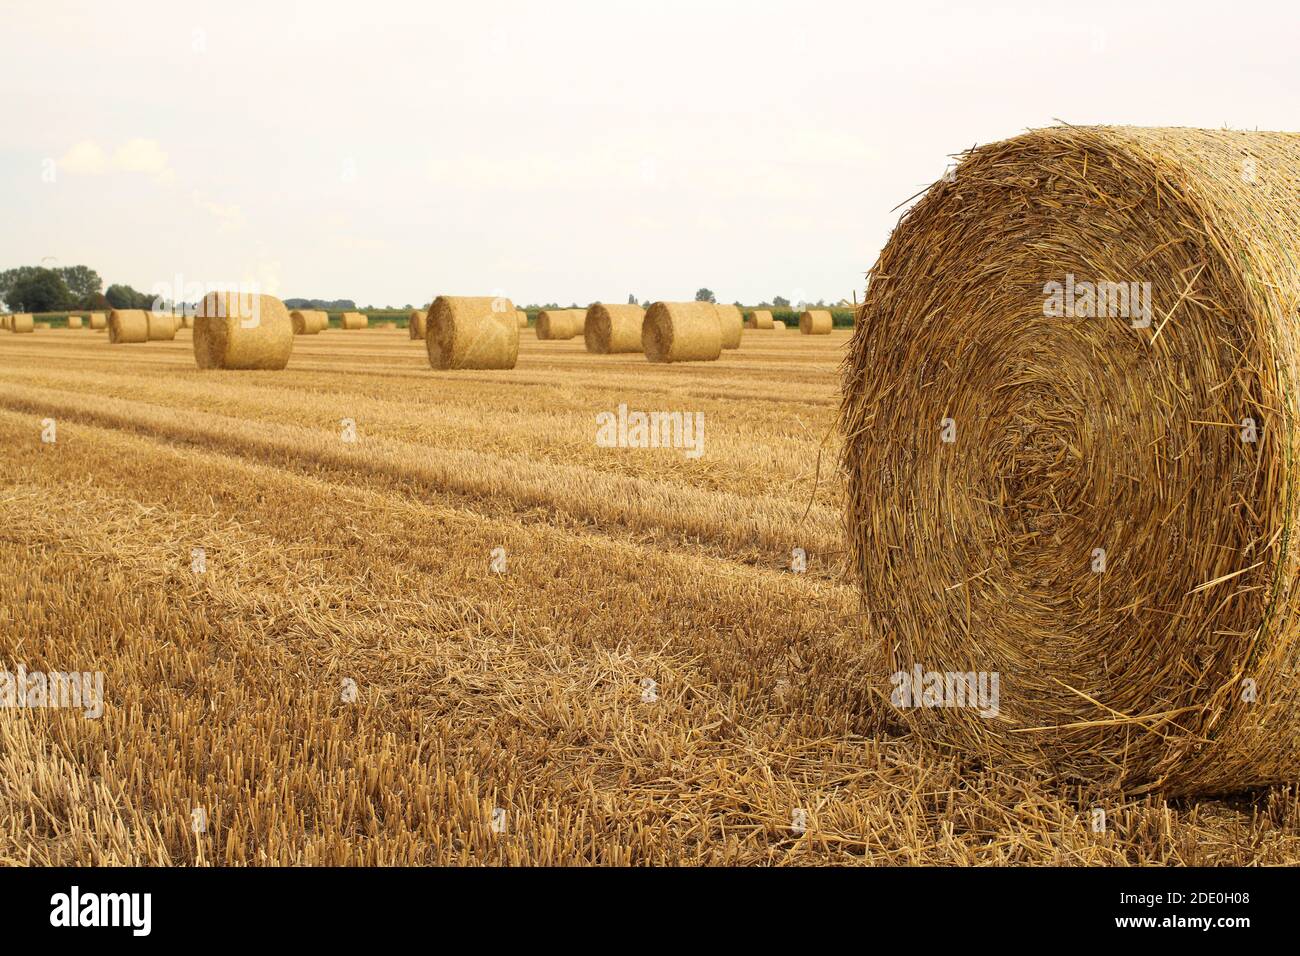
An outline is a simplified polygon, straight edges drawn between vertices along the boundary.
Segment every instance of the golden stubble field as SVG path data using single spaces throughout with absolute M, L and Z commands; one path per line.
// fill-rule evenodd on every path
M 1293 788 L 1179 803 L 1069 791 L 988 769 L 906 735 L 879 694 L 885 654 L 860 634 L 856 587 L 843 576 L 835 423 L 845 331 L 825 337 L 747 330 L 742 348 L 714 363 L 652 367 L 640 355 L 589 357 L 579 340 L 541 343 L 527 330 L 515 371 L 435 373 L 404 330 L 333 331 L 297 339 L 286 372 L 198 372 L 186 330 L 173 342 L 111 347 L 95 332 L 56 330 L 0 337 L 0 667 L 105 672 L 106 709 L 98 720 L 67 710 L 0 709 L 0 861 L 11 864 L 1214 864 L 1300 861 L 1300 803 Z M 705 455 L 596 446 L 596 413 L 629 409 L 705 413 Z M 807 550 L 807 572 L 790 573 L 792 548 Z M 57 422 L 57 442 L 41 442 L 43 419 Z M 1106 809 L 1105 832 L 1093 832 L 1093 807 Z M 192 570 L 193 549 L 204 549 L 206 572 Z M 356 442 L 343 441 L 343 419 L 355 421 Z M 491 570 L 496 549 L 504 548 L 505 573 Z

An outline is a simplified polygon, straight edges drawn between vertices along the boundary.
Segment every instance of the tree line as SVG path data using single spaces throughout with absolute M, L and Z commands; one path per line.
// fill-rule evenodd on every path
M 40 313 L 76 310 L 102 310 L 112 308 L 152 308 L 153 297 L 122 284 L 110 285 L 105 291 L 100 274 L 85 264 L 51 269 L 39 266 L 23 266 L 0 271 L 0 299 L 8 311 Z

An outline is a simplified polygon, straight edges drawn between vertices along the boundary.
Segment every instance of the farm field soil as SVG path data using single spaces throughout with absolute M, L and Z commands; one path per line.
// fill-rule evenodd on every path
M 103 671 L 106 706 L 97 720 L 69 710 L 0 708 L 0 862 L 11 864 L 1274 864 L 1300 861 L 1300 799 L 1288 787 L 1180 803 L 1071 792 L 977 765 L 906 735 L 878 695 L 884 656 L 859 634 L 856 588 L 841 576 L 840 484 L 835 433 L 840 362 L 849 333 L 745 332 L 742 348 L 713 363 L 657 366 L 638 356 L 588 356 L 581 341 L 539 342 L 525 330 L 515 371 L 434 373 L 405 330 L 340 331 L 298 338 L 285 372 L 198 372 L 187 329 L 175 341 L 112 347 L 97 333 L 57 329 L 0 339 L 0 669 Z M 597 447 L 595 415 L 634 409 L 704 413 L 704 454 Z M 807 572 L 789 572 L 794 547 L 808 552 Z M 1092 807 L 1106 808 L 1106 832 L 1092 832 Z M 54 419 L 57 441 L 42 442 L 42 420 Z

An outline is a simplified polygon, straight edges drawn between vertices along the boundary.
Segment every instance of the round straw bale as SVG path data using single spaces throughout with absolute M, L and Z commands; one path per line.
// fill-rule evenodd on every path
M 367 315 L 357 312 L 343 312 L 341 318 L 341 328 L 347 330 L 363 329 L 368 327 L 369 319 Z
M 597 303 L 587 309 L 584 326 L 584 338 L 587 351 L 597 354 L 632 353 L 642 351 L 641 334 L 646 311 L 638 305 L 608 305 Z
M 734 305 L 718 304 L 714 306 L 718 315 L 723 349 L 732 350 L 739 348 L 743 331 L 744 319 L 742 311 Z
M 290 316 L 295 335 L 316 335 L 324 328 L 326 314 L 318 310 L 292 310 Z
M 388 320 L 390 321 L 384 321 L 378 324 L 377 328 L 385 330 L 393 330 L 397 329 L 397 325 L 396 321 Z
M 833 318 L 831 312 L 824 310 L 807 310 L 801 314 L 799 322 L 799 330 L 801 334 L 812 335 L 830 334 L 833 327 Z
M 0 330 L 9 331 L 10 327 L 10 315 L 0 316 Z
M 35 323 L 32 315 L 27 313 L 15 313 L 10 320 L 10 327 L 12 332 L 19 333 L 30 333 L 34 331 Z
M 861 579 L 865 629 L 880 645 L 902 689 L 914 674 L 997 674 L 1001 690 L 995 716 L 949 702 L 901 711 L 926 736 L 974 753 L 985 767 L 1019 767 L 1132 792 L 1213 793 L 1294 781 L 1300 776 L 1300 612 L 1300 564 L 1293 535 L 1300 519 L 1300 384 L 1296 308 L 1300 298 L 1300 134 L 1220 130 L 1059 127 L 976 148 L 902 218 L 874 266 L 846 360 L 841 411 L 850 560 Z
M 107 328 L 108 322 L 107 314 L 100 312 L 93 312 L 89 314 L 87 319 L 89 328 L 93 330 L 103 330 Z
M 83 326 L 83 320 L 81 315 L 69 314 L 67 318 L 67 328 L 72 329 L 81 329 Z
M 538 313 L 535 329 L 538 340 L 569 340 L 583 332 L 586 314 L 585 310 L 543 310 Z
M 408 332 L 410 340 L 424 340 L 427 327 L 427 312 L 420 310 L 414 310 L 409 314 L 408 328 Z
M 528 324 L 528 317 L 525 310 L 517 309 L 516 312 L 518 327 L 522 329 L 526 328 Z
M 642 343 L 646 358 L 652 362 L 711 361 L 719 358 L 722 350 L 722 334 L 717 312 L 713 304 L 705 302 L 667 303 L 657 301 L 647 310 L 642 329 Z
M 107 324 L 109 341 L 113 344 L 141 343 L 149 341 L 149 323 L 148 314 L 142 309 L 113 309 L 109 314 Z
M 430 365 L 436 369 L 514 369 L 518 357 L 519 331 L 514 306 L 509 300 L 498 297 L 461 297 L 439 296 L 429 310 L 426 344 Z
M 202 301 L 194 325 L 193 346 L 196 363 L 200 369 L 248 369 L 271 370 L 283 369 L 289 361 L 294 339 L 293 321 L 280 299 L 268 295 L 233 292 L 210 292 Z
M 148 341 L 169 341 L 174 340 L 177 327 L 177 318 L 170 313 L 158 312 L 146 312 L 148 323 Z
M 765 330 L 770 330 L 774 328 L 774 320 L 770 310 L 753 310 L 748 316 L 746 322 L 746 328 L 750 329 Z

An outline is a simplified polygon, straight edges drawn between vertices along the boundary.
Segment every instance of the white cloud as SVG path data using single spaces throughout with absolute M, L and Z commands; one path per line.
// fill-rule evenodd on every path
M 66 173 L 79 174 L 100 174 L 107 168 L 107 160 L 103 149 L 98 143 L 88 140 L 84 140 L 73 145 L 58 162 L 59 168 Z
M 82 140 L 73 145 L 58 161 L 59 169 L 68 174 L 98 175 L 111 171 L 151 175 L 162 181 L 171 181 L 175 176 L 168 163 L 168 156 L 156 140 L 133 138 L 114 149 L 111 161 L 106 150 L 98 141 Z
M 122 171 L 147 174 L 170 180 L 174 175 L 168 164 L 168 155 L 161 148 L 156 140 L 137 138 L 128 141 L 117 148 L 114 154 L 114 167 Z
M 228 232 L 237 231 L 244 226 L 246 219 L 240 206 L 236 204 L 221 204 L 210 199 L 202 192 L 196 191 L 191 195 L 194 205 L 210 214 L 217 222 L 218 227 L 221 231 Z

